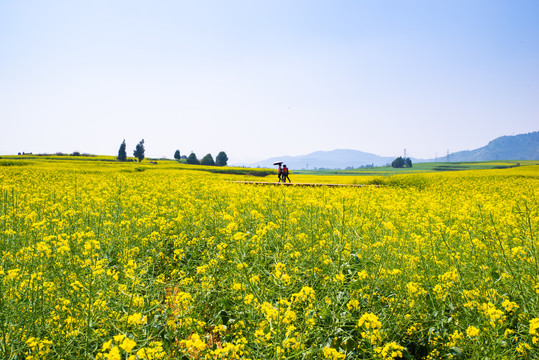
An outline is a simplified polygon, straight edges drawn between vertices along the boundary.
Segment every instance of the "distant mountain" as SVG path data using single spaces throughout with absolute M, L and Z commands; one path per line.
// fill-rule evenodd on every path
M 369 165 L 382 166 L 392 162 L 395 157 L 382 157 L 377 155 L 356 150 L 337 149 L 332 151 L 318 151 L 306 155 L 296 156 L 285 156 L 270 158 L 250 165 L 252 166 L 269 167 L 273 167 L 273 163 L 277 161 L 282 161 L 291 169 L 318 169 L 322 168 L 331 169 L 344 169 L 348 167 L 357 167 Z
M 357 168 L 363 166 L 383 166 L 392 162 L 396 157 L 384 157 L 356 150 L 339 149 L 331 151 L 321 151 L 299 156 L 284 156 L 271 158 L 247 165 L 251 167 L 259 167 L 272 168 L 275 161 L 283 161 L 289 168 L 294 170 L 307 169 L 318 169 L 322 168 L 331 169 L 345 169 L 349 167 Z M 530 133 L 510 136 L 504 136 L 494 139 L 485 146 L 474 150 L 462 151 L 449 154 L 449 162 L 456 162 L 479 161 L 502 160 L 539 160 L 539 131 Z M 412 158 L 412 163 L 423 162 L 446 161 L 446 157 L 436 159 L 416 159 Z
M 505 136 L 499 137 L 489 142 L 486 146 L 473 150 L 462 151 L 449 154 L 449 162 L 456 162 L 479 161 L 502 160 L 539 160 L 539 131 L 511 136 Z

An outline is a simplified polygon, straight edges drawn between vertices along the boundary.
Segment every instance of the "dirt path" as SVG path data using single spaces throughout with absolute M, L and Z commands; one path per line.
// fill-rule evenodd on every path
M 233 181 L 233 183 L 249 184 L 260 185 L 264 185 L 287 186 L 297 186 L 320 187 L 324 187 L 322 186 L 329 187 L 380 187 L 383 185 L 378 185 L 356 184 L 342 184 L 320 183 L 292 183 L 270 182 L 244 181 Z

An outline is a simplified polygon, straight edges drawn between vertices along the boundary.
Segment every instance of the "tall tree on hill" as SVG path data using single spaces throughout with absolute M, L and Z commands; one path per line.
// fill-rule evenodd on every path
M 228 158 L 225 152 L 224 151 L 220 151 L 216 158 L 215 164 L 218 166 L 226 166 L 227 164 Z
M 174 154 L 174 159 L 179 160 L 181 159 L 180 151 L 178 150 L 176 150 Z
M 142 139 L 136 146 L 136 148 L 133 153 L 133 156 L 137 158 L 139 161 L 140 162 L 144 159 L 145 155 L 144 156 L 145 151 L 144 144 L 144 139 Z
M 126 161 L 127 159 L 126 146 L 125 139 L 124 139 L 119 149 L 117 159 L 119 161 Z
M 210 166 L 214 166 L 215 164 L 214 160 L 211 154 L 207 154 L 201 161 L 200 164 L 203 165 Z
M 198 165 L 199 163 L 199 161 L 196 156 L 195 153 L 192 152 L 187 158 L 187 164 L 191 164 Z

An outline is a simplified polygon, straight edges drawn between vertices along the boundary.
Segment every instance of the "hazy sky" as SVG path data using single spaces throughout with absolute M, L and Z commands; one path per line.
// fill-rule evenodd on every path
M 539 1 L 505 0 L 423 0 L 353 0 L 151 1 L 55 1 L 0 1 L 0 154 L 59 152 L 82 152 L 115 156 L 124 138 L 130 156 L 139 140 L 145 139 L 146 157 L 172 157 L 176 149 L 186 156 L 193 150 L 199 158 L 225 150 L 232 164 L 282 155 L 300 155 L 320 150 L 354 149 L 386 156 L 399 156 L 405 147 L 409 156 L 423 158 L 480 147 L 499 136 L 539 131 Z

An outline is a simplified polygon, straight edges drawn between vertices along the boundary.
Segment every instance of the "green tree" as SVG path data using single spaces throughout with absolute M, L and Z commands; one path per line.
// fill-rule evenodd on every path
M 191 164 L 198 165 L 199 163 L 199 161 L 196 156 L 195 153 L 192 152 L 187 158 L 187 164 Z
M 214 160 L 211 154 L 207 154 L 201 161 L 200 164 L 203 165 L 210 166 L 214 166 L 215 164 Z
M 405 160 L 401 157 L 400 156 L 394 160 L 393 161 L 391 164 L 392 167 L 397 168 L 403 168 L 404 166 Z
M 227 164 L 228 158 L 225 152 L 223 151 L 221 151 L 217 156 L 215 162 L 217 166 L 226 166 Z
M 411 168 L 412 168 L 412 162 L 410 158 L 405 158 L 405 160 L 404 167 Z
M 174 154 L 174 159 L 179 160 L 181 159 L 180 151 L 178 150 L 176 150 Z
M 126 146 L 125 139 L 124 139 L 119 149 L 117 159 L 119 161 L 126 161 L 127 159 Z
M 144 156 L 145 151 L 144 144 L 144 139 L 142 139 L 136 146 L 136 148 L 133 153 L 134 157 L 136 157 L 139 161 L 140 162 L 144 159 L 145 155 Z

